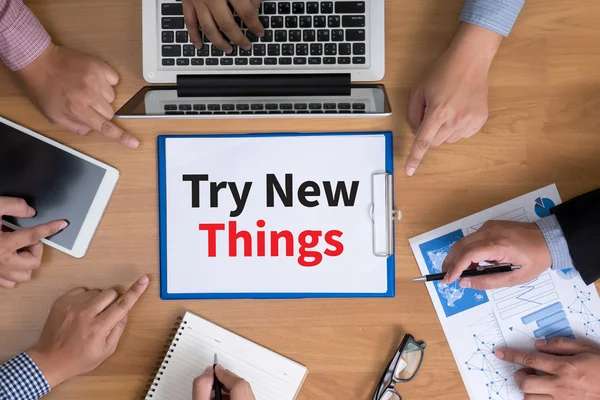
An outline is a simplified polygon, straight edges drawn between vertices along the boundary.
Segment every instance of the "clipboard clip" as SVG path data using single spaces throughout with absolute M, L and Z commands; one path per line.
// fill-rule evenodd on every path
M 373 227 L 373 254 L 378 257 L 388 257 L 394 254 L 395 247 L 394 238 L 394 221 L 402 219 L 402 214 L 400 210 L 394 209 L 394 202 L 393 177 L 390 173 L 384 172 L 372 173 L 372 201 L 370 211 Z M 383 240 L 385 243 L 382 247 Z

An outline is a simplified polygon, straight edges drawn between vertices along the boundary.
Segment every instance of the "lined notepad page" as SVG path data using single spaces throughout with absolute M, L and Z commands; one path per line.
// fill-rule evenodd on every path
M 192 400 L 192 381 L 213 364 L 214 354 L 218 354 L 220 364 L 248 381 L 251 385 L 257 400 L 293 400 L 297 395 L 307 373 L 307 368 L 287 358 L 222 328 L 187 311 L 184 317 L 178 334 L 171 347 L 170 358 L 165 359 L 163 375 L 159 375 L 160 380 L 155 380 L 154 392 L 149 393 L 145 399 L 158 400 Z

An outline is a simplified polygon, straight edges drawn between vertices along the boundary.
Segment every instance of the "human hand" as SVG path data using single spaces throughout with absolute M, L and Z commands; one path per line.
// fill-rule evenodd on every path
M 460 278 L 460 287 L 484 290 L 517 285 L 531 281 L 552 265 L 552 256 L 542 233 L 536 224 L 507 221 L 492 221 L 487 222 L 476 232 L 454 243 L 443 263 L 442 268 L 447 274 L 443 281 L 448 284 L 459 278 L 462 272 L 474 264 L 485 261 L 494 261 L 500 263 L 508 263 L 521 266 L 521 269 L 508 272 L 468 278 Z
M 225 389 L 223 396 L 223 400 L 256 400 L 249 383 L 230 371 L 225 369 L 220 365 L 215 366 L 215 373 Z M 193 400 L 211 400 L 214 379 L 212 367 L 208 367 L 203 373 L 194 380 L 193 385 Z
M 138 147 L 139 141 L 125 132 L 111 121 L 114 115 L 111 104 L 115 98 L 115 93 L 112 86 L 116 85 L 119 80 L 117 73 L 101 60 L 85 54 L 57 46 L 51 43 L 45 51 L 30 64 L 17 72 L 27 88 L 33 102 L 51 122 L 79 135 L 84 135 L 93 130 L 110 139 L 132 148 Z
M 115 351 L 126 326 L 128 313 L 146 289 L 148 285 L 148 277 L 142 276 L 121 296 L 113 289 L 99 290 L 73 289 L 57 299 L 53 305 L 38 342 L 27 353 L 43 373 L 50 386 L 54 387 L 71 378 L 94 370 Z
M 7 288 L 14 288 L 16 284 L 26 282 L 31 279 L 32 271 L 40 267 L 43 251 L 43 245 L 39 240 L 54 235 L 69 226 L 66 221 L 60 220 L 41 225 L 12 232 L 0 232 L 0 287 Z M 30 218 L 35 216 L 36 212 L 22 199 L 0 196 L 0 227 L 2 223 L 2 216 L 8 216 L 22 218 Z
M 430 146 L 436 147 L 445 142 L 454 143 L 461 139 L 473 136 L 483 127 L 488 117 L 488 70 L 502 39 L 501 35 L 476 25 L 462 24 L 449 48 L 437 61 L 425 76 L 412 88 L 408 108 L 408 121 L 414 130 L 416 137 L 407 160 L 405 168 L 407 175 L 412 176 L 420 164 Z
M 526 369 L 521 369 L 515 373 L 515 382 L 525 394 L 525 400 L 600 400 L 600 385 L 598 385 L 598 372 L 600 368 L 600 348 L 594 344 L 583 341 L 564 338 L 553 338 L 547 341 L 542 339 L 535 342 L 539 353 L 505 349 L 496 350 L 495 354 L 497 358 L 524 366 Z M 541 376 L 537 375 L 536 371 L 543 372 L 547 375 Z
M 219 0 L 183 0 L 184 19 L 189 32 L 190 38 L 197 48 L 202 48 L 203 44 L 200 29 L 206 35 L 215 46 L 228 54 L 233 50 L 229 40 L 245 50 L 250 50 L 252 43 L 239 27 L 235 20 L 227 1 Z M 259 19 L 258 9 L 262 0 L 228 0 L 230 4 L 249 30 L 259 37 L 264 36 L 264 28 Z

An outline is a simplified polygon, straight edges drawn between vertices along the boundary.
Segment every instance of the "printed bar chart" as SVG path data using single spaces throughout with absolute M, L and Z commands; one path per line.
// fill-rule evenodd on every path
M 555 302 L 547 306 L 524 316 L 521 319 L 522 323 L 526 325 L 535 322 L 538 328 L 532 332 L 536 338 L 569 337 L 574 338 L 573 331 L 567 318 L 562 303 L 559 302 Z

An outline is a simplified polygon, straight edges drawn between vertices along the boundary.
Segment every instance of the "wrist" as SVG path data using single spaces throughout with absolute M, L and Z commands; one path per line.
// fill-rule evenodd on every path
M 49 62 L 57 50 L 57 46 L 52 42 L 50 42 L 44 51 L 34 60 L 30 63 L 24 67 L 14 72 L 25 82 L 38 78 L 44 74 L 49 72 L 49 68 L 47 68 Z
M 503 39 L 502 35 L 479 26 L 462 22 L 448 50 L 457 60 L 463 60 L 463 64 L 468 68 L 472 68 L 483 69 L 487 73 Z
M 34 347 L 34 348 L 29 349 L 26 353 L 36 365 L 41 372 L 44 376 L 50 388 L 54 388 L 62 383 L 68 379 L 62 376 L 60 372 L 60 363 L 55 360 L 53 360 L 49 357 L 43 352 L 38 350 Z

